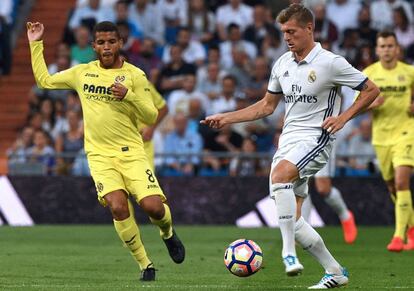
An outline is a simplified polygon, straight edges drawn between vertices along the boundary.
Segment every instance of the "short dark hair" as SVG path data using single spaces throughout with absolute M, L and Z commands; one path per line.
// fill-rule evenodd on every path
M 115 24 L 109 21 L 104 21 L 96 24 L 93 29 L 93 38 L 95 41 L 96 37 L 96 33 L 99 32 L 115 32 L 118 38 L 120 38 L 119 30 Z
M 378 32 L 376 37 L 377 41 L 379 38 L 384 38 L 393 37 L 397 42 L 397 38 L 395 32 L 390 30 L 384 30 L 379 32 Z
M 281 11 L 278 15 L 276 19 L 280 24 L 283 24 L 293 18 L 294 19 L 299 23 L 303 25 L 310 23 L 314 24 L 314 16 L 312 12 L 302 4 L 291 4 L 286 8 Z

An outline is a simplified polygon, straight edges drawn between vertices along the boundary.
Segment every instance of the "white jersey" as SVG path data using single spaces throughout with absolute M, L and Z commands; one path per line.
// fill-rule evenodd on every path
M 285 120 L 282 134 L 280 138 L 279 145 L 281 147 L 285 144 L 294 142 L 308 136 L 320 136 L 320 140 L 329 139 L 329 134 L 321 128 L 322 123 L 328 116 L 336 116 L 339 114 L 341 101 L 338 94 L 341 90 L 341 86 L 347 86 L 355 89 L 360 90 L 367 79 L 362 73 L 353 67 L 342 57 L 334 54 L 322 48 L 319 43 L 315 43 L 315 47 L 310 52 L 303 60 L 298 63 L 295 59 L 292 52 L 288 52 L 281 56 L 274 64 L 268 86 L 268 92 L 275 94 L 283 94 L 285 103 Z

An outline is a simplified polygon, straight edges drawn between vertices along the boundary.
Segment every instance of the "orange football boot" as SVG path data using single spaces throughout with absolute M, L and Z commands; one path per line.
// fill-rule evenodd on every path
M 391 241 L 387 246 L 388 251 L 395 252 L 400 252 L 402 251 L 404 247 L 404 243 L 402 238 L 398 237 L 393 237 Z
M 351 244 L 356 240 L 357 236 L 357 228 L 355 222 L 354 216 L 352 212 L 348 210 L 349 214 L 349 218 L 347 220 L 341 221 L 343 231 L 344 239 L 346 243 Z

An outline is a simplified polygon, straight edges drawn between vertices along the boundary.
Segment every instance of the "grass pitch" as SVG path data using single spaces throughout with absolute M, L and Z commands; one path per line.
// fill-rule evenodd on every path
M 185 244 L 187 252 L 186 261 L 180 265 L 173 264 L 154 226 L 141 226 L 141 234 L 148 253 L 158 269 L 156 282 L 142 283 L 138 280 L 139 274 L 138 268 L 126 249 L 122 247 L 113 227 L 109 226 L 38 226 L 30 228 L 20 228 L 0 227 L 0 290 L 184 290 L 302 290 L 317 282 L 323 274 L 322 268 L 305 251 L 297 250 L 305 269 L 301 276 L 289 278 L 285 275 L 280 256 L 281 240 L 278 229 L 239 229 L 235 227 L 211 226 L 177 226 L 177 232 Z M 360 227 L 358 241 L 352 246 L 343 243 L 341 229 L 336 227 L 318 229 L 334 256 L 350 270 L 350 283 L 347 290 L 414 290 L 414 252 L 388 253 L 385 248 L 393 232 L 392 228 L 377 228 Z M 248 238 L 254 240 L 261 246 L 264 256 L 264 268 L 249 278 L 239 278 L 230 274 L 225 267 L 223 261 L 224 250 L 228 244 L 238 238 Z

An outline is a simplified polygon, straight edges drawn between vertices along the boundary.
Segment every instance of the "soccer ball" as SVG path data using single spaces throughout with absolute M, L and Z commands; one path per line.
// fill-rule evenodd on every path
M 237 276 L 244 277 L 250 276 L 260 270 L 263 258 L 263 255 L 261 249 L 254 241 L 245 239 L 240 239 L 231 243 L 227 248 L 224 255 L 224 262 L 228 270 L 233 274 Z

